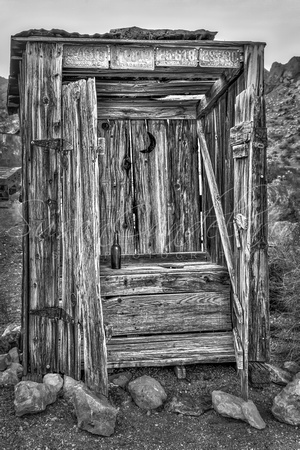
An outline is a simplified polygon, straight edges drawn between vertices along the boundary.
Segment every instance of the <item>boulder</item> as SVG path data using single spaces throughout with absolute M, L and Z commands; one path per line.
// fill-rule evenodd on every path
M 22 378 L 23 372 L 23 367 L 20 363 L 14 362 L 13 362 L 7 370 L 13 371 L 17 374 L 18 378 Z
M 19 347 L 21 331 L 21 327 L 13 324 L 10 324 L 5 330 L 2 335 L 0 339 L 0 353 L 7 353 L 13 347 Z
M 163 405 L 163 404 L 167 398 L 167 394 L 159 382 L 150 376 L 145 375 L 138 378 L 128 384 L 128 390 L 137 406 L 143 409 L 148 410 L 155 409 Z
M 6 370 L 10 364 L 11 362 L 11 358 L 9 354 L 7 353 L 0 355 L 0 372 Z
M 17 372 L 13 369 L 9 368 L 3 372 L 0 373 L 0 386 L 14 386 L 20 382 Z
M 200 416 L 205 412 L 212 408 L 212 403 L 210 397 L 197 399 L 193 396 L 188 394 L 182 394 L 178 396 L 174 396 L 168 406 L 168 410 L 175 413 L 192 416 Z
M 253 402 L 251 400 L 247 401 L 247 402 L 240 398 L 222 391 L 212 391 L 212 403 L 215 410 L 221 415 L 225 417 L 229 417 L 242 420 L 246 422 L 253 427 L 257 429 L 264 429 L 266 425 Z
M 300 365 L 293 361 L 286 361 L 284 364 L 284 369 L 285 369 L 294 375 L 300 372 Z
M 276 384 L 282 385 L 286 385 L 293 380 L 293 375 L 288 371 L 271 364 L 265 363 L 265 367 L 269 370 L 271 378 L 271 381 Z
M 65 375 L 64 377 L 63 392 L 64 399 L 68 402 L 72 404 L 73 404 L 74 394 L 75 391 L 79 388 L 81 388 L 85 386 L 83 382 L 82 381 L 78 381 L 74 379 L 71 377 Z
M 274 398 L 273 404 L 271 410 L 276 419 L 287 424 L 296 426 L 300 425 L 300 379 L 296 379 L 291 382 Z
M 229 417 L 237 419 L 244 420 L 244 415 L 242 410 L 242 406 L 243 400 L 240 398 L 222 391 L 212 391 L 212 403 L 215 410 L 221 415 L 225 417 Z
M 243 403 L 242 406 L 242 411 L 245 417 L 245 420 L 253 427 L 260 430 L 265 428 L 266 426 L 265 422 L 264 422 L 259 413 L 255 405 L 252 400 L 248 400 L 248 401 Z
M 49 373 L 45 375 L 43 379 L 43 383 L 47 385 L 51 391 L 57 395 L 58 395 L 62 388 L 64 383 L 62 377 L 58 374 L 53 373 Z
M 74 405 L 78 423 L 77 422 L 78 428 L 85 430 L 93 434 L 104 436 L 111 436 L 114 431 L 118 409 L 112 407 L 106 397 L 100 395 L 96 396 L 93 392 L 86 388 L 78 387 L 74 392 Z
M 115 374 L 109 376 L 109 382 L 122 388 L 125 388 L 130 381 L 132 377 L 132 374 L 129 372 L 124 372 Z
M 47 405 L 51 404 L 55 402 L 57 397 L 55 393 L 49 388 L 49 386 L 43 383 L 38 383 L 31 381 L 20 381 L 15 387 L 15 398 L 14 402 L 16 414 L 18 416 L 22 416 L 26 414 L 34 413 L 38 413 L 46 409 Z
M 10 349 L 8 353 L 10 355 L 11 359 L 12 362 L 15 363 L 20 363 L 19 351 L 17 347 L 14 347 Z

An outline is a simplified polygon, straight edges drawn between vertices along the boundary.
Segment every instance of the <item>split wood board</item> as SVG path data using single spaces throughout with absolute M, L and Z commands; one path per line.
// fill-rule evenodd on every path
M 124 272 L 120 274 L 110 275 L 103 275 L 100 277 L 101 281 L 101 296 L 108 296 L 144 294 L 167 293 L 192 292 L 206 291 L 211 292 L 223 292 L 230 289 L 227 269 L 217 266 L 211 265 L 196 269 L 195 268 L 186 270 L 180 269 L 171 269 L 141 273 Z
M 229 292 L 201 292 L 197 293 L 146 295 L 102 298 L 104 322 L 112 327 L 112 332 L 113 336 L 135 334 L 172 333 L 200 331 L 210 331 L 231 330 L 230 296 Z
M 156 366 L 164 366 L 188 364 L 203 363 L 219 363 L 234 362 L 235 358 L 234 353 L 232 332 L 211 333 L 202 333 L 150 336 L 146 337 L 144 336 L 128 338 L 112 338 L 108 345 L 108 368 L 127 367 Z

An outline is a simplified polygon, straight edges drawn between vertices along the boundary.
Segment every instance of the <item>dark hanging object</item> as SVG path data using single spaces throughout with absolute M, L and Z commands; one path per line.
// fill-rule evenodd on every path
M 111 268 L 114 269 L 120 269 L 121 267 L 121 248 L 119 244 L 119 235 L 117 231 L 115 231 L 114 235 L 114 239 L 113 244 L 111 247 Z
M 129 156 L 128 155 L 124 155 L 126 156 L 123 159 L 122 165 L 122 169 L 126 171 L 128 177 L 129 173 L 130 169 L 131 169 L 131 160 Z
M 149 139 L 150 143 L 148 147 L 146 149 L 139 151 L 142 153 L 149 153 L 153 151 L 156 145 L 156 140 L 154 136 L 149 132 L 147 132 Z
M 109 128 L 109 123 L 107 122 L 103 122 L 101 126 L 103 130 L 108 130 Z

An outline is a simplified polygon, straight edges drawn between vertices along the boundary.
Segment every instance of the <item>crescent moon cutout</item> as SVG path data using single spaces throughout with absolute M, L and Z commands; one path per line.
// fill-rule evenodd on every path
M 149 146 L 145 149 L 140 151 L 142 153 L 149 153 L 153 151 L 156 145 L 156 140 L 154 136 L 149 132 L 147 132 L 150 142 Z

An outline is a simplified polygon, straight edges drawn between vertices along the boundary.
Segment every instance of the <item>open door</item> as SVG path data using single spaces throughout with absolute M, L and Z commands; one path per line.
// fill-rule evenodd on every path
M 105 335 L 102 313 L 102 307 L 100 293 L 100 238 L 99 215 L 99 174 L 97 136 L 97 101 L 94 78 L 71 83 L 63 87 L 63 141 L 64 145 L 62 154 L 62 303 L 68 320 L 62 322 L 61 335 L 61 371 L 66 373 L 75 372 L 76 379 L 80 377 L 81 365 L 81 350 L 83 346 L 83 361 L 86 384 L 97 392 L 107 395 L 107 363 Z

